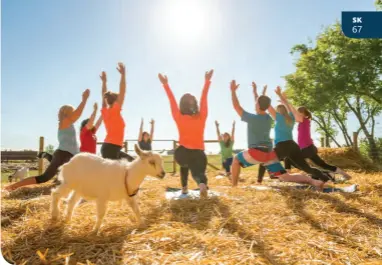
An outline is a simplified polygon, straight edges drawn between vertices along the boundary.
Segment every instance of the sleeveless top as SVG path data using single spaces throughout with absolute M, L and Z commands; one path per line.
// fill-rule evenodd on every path
M 302 149 L 308 147 L 313 144 L 313 141 L 311 137 L 311 133 L 310 126 L 311 122 L 310 119 L 304 118 L 303 122 L 298 124 L 298 142 L 300 149 Z
M 64 151 L 66 151 L 74 155 L 78 154 L 79 153 L 79 149 L 78 142 L 77 142 L 75 129 L 73 123 L 71 126 L 65 129 L 60 130 L 59 128 L 58 133 L 58 138 L 59 144 L 58 149 Z
M 146 142 L 142 140 L 143 141 L 139 141 L 138 143 L 140 148 L 141 149 L 145 151 L 150 151 L 152 150 L 151 141 Z

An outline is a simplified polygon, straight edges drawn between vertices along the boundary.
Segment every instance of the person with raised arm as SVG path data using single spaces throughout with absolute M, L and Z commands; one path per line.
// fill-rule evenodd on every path
M 216 128 L 218 140 L 219 141 L 221 157 L 222 161 L 222 166 L 225 170 L 226 172 L 226 176 L 230 177 L 231 173 L 231 167 L 233 159 L 233 148 L 235 136 L 235 121 L 233 122 L 231 135 L 227 132 L 226 132 L 222 135 L 221 135 L 218 121 L 215 121 Z
M 95 124 L 95 119 L 98 108 L 98 106 L 96 102 L 93 107 L 93 111 L 90 117 L 90 118 L 83 120 L 81 124 L 80 131 L 80 152 L 86 152 L 96 154 L 96 150 L 97 140 L 96 134 L 99 128 L 102 123 L 102 116 L 99 117 L 96 123 Z
M 268 111 L 271 116 L 275 121 L 275 149 L 276 154 L 280 160 L 284 160 L 287 158 L 297 165 L 299 169 L 311 175 L 314 179 L 318 179 L 326 182 L 332 180 L 331 176 L 327 174 L 316 168 L 312 167 L 306 162 L 300 149 L 297 143 L 293 139 L 293 128 L 295 123 L 295 119 L 290 106 L 286 100 L 286 97 L 282 93 L 281 88 L 278 86 L 275 91 L 280 99 L 282 104 L 278 105 L 275 110 L 270 104 Z
M 207 197 L 208 193 L 206 170 L 207 164 L 207 158 L 205 154 L 204 137 L 205 126 L 208 113 L 208 105 L 207 98 L 213 72 L 213 69 L 205 73 L 205 81 L 200 101 L 200 109 L 196 97 L 188 93 L 182 96 L 178 105 L 168 83 L 168 77 L 161 74 L 158 75 L 159 79 L 163 86 L 170 102 L 170 105 L 172 116 L 177 126 L 179 134 L 179 147 L 176 148 L 175 153 L 175 160 L 180 165 L 182 192 L 184 194 L 188 193 L 188 174 L 190 169 L 193 178 L 198 185 L 200 190 L 200 196 L 203 198 Z
M 50 180 L 57 174 L 59 167 L 66 163 L 75 155 L 79 153 L 79 149 L 75 131 L 74 124 L 80 117 L 82 113 L 87 101 L 90 94 L 90 90 L 86 89 L 82 95 L 82 101 L 76 109 L 70 105 L 65 105 L 60 108 L 58 114 L 58 139 L 59 145 L 57 149 L 53 154 L 52 159 L 49 165 L 43 174 L 38 176 L 30 177 L 6 187 L 4 190 L 11 191 L 24 186 L 36 184 L 44 183 Z
M 107 90 L 107 80 L 106 73 L 103 71 L 100 77 L 102 81 L 102 108 L 101 112 L 106 131 L 106 137 L 102 145 L 101 150 L 101 154 L 103 158 L 113 159 L 115 160 L 122 159 L 126 159 L 133 162 L 134 158 L 120 150 L 123 148 L 125 123 L 123 118 L 121 112 L 125 98 L 126 88 L 126 78 L 125 67 L 123 63 L 118 63 L 117 69 L 121 76 L 119 89 L 119 93 L 115 93 Z
M 317 146 L 316 148 L 311 137 L 310 126 L 312 115 L 306 107 L 299 107 L 296 111 L 296 108 L 291 104 L 289 102 L 284 94 L 280 94 L 281 99 L 284 103 L 288 105 L 295 118 L 296 122 L 298 122 L 298 144 L 304 159 L 309 159 L 316 165 L 328 171 L 342 175 L 345 180 L 351 179 L 351 176 L 344 171 L 340 168 L 326 163 L 318 154 Z M 301 169 L 300 165 L 296 163 L 292 159 L 286 158 L 285 161 L 285 169 L 290 170 L 292 165 L 297 168 Z
M 143 132 L 144 121 L 142 117 L 139 133 L 138 140 L 138 144 L 141 150 L 150 151 L 152 150 L 152 144 L 154 132 L 154 127 L 155 121 L 152 119 L 150 122 L 151 126 L 150 135 L 148 132 L 144 131 Z
M 257 183 L 260 184 L 261 184 L 266 171 L 266 167 L 265 169 L 264 165 L 260 164 L 258 168 L 258 174 Z M 252 85 L 255 102 L 256 103 L 259 96 L 257 92 L 257 86 L 255 82 L 252 82 Z M 266 96 L 267 86 L 268 85 L 264 85 L 263 88 L 262 95 Z
M 256 105 L 256 114 L 252 114 L 245 111 L 240 104 L 236 92 L 239 86 L 234 79 L 232 80 L 230 86 L 233 106 L 235 110 L 241 118 L 241 120 L 247 123 L 248 150 L 243 151 L 236 155 L 233 162 L 231 171 L 232 177 L 232 185 L 233 187 L 237 186 L 241 168 L 249 167 L 258 164 L 263 164 L 268 172 L 271 178 L 275 178 L 281 181 L 301 183 L 309 184 L 315 186 L 317 190 L 322 191 L 324 182 L 310 178 L 309 176 L 301 174 L 290 174 L 284 169 L 272 148 L 272 143 L 270 138 L 270 134 L 272 119 L 269 114 L 265 113 L 270 106 L 271 99 L 263 94 L 257 98 Z

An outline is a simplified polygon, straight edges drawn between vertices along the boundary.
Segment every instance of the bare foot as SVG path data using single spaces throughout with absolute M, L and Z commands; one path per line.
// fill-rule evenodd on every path
M 207 187 L 204 183 L 200 183 L 202 184 L 199 184 L 200 192 L 200 198 L 204 198 L 203 199 L 208 197 L 208 194 Z
M 317 189 L 315 190 L 322 192 L 325 184 L 325 182 L 318 180 L 314 180 L 313 178 L 312 183 L 315 187 Z
M 9 192 L 13 191 L 14 189 L 12 187 L 13 184 L 9 185 L 3 188 L 5 189 L 2 190 Z

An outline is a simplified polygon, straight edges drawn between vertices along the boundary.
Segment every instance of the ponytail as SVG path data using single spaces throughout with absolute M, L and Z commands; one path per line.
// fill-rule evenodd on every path
M 303 117 L 311 120 L 312 119 L 312 115 L 310 111 L 304 106 L 302 106 L 297 109 L 297 110 L 305 116 Z

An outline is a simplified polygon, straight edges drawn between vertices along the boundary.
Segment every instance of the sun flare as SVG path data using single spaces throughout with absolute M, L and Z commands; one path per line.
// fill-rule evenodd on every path
M 165 9 L 163 13 L 164 19 L 164 28 L 171 36 L 173 38 L 175 37 L 178 41 L 189 42 L 199 40 L 206 34 L 207 24 L 207 15 L 206 6 L 205 2 L 195 1 L 172 1 L 163 9 Z

